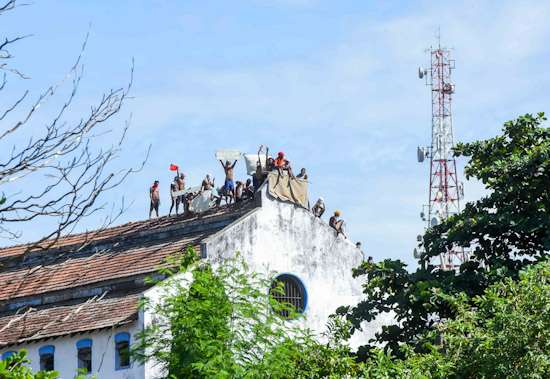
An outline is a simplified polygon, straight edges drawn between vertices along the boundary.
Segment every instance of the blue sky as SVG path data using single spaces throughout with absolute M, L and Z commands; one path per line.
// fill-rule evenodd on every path
M 428 166 L 416 163 L 416 146 L 429 144 L 430 110 L 429 91 L 416 76 L 417 66 L 427 64 L 425 49 L 435 42 L 435 34 L 439 26 L 444 44 L 454 48 L 456 94 L 453 105 L 456 140 L 467 141 L 497 135 L 503 122 L 523 113 L 548 110 L 550 11 L 550 3 L 537 1 L 344 1 L 298 0 L 201 1 L 39 1 L 2 17 L 2 34 L 34 34 L 15 49 L 17 67 L 33 78 L 14 86 L 29 88 L 34 94 L 62 78 L 72 63 L 91 24 L 90 37 L 84 60 L 85 75 L 73 114 L 75 118 L 97 100 L 103 91 L 126 84 L 132 57 L 135 61 L 135 76 L 132 97 L 110 126 L 117 129 L 131 113 L 132 125 L 126 147 L 117 164 L 122 166 L 138 162 L 151 143 L 154 151 L 144 171 L 131 177 L 122 188 L 109 194 L 104 200 L 134 202 L 120 222 L 146 218 L 148 209 L 147 189 L 153 179 L 160 179 L 164 197 L 161 212 L 168 213 L 169 162 L 180 163 L 192 184 L 198 184 L 206 172 L 221 180 L 223 175 L 213 155 L 217 148 L 234 148 L 253 153 L 259 144 L 267 144 L 275 151 L 284 150 L 296 168 L 307 167 L 310 174 L 310 198 L 324 197 L 329 211 L 341 209 L 351 238 L 363 242 L 367 254 L 379 259 L 390 257 L 412 262 L 412 250 L 423 225 L 418 215 L 427 198 Z M 475 199 L 484 193 L 479 183 L 465 182 L 466 199 Z M 41 227 L 24 229 L 24 239 L 39 238 Z M 91 229 L 96 221 L 91 220 L 80 227 Z

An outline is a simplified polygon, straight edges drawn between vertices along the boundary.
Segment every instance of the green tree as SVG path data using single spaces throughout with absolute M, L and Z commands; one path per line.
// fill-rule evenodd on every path
M 545 258 L 550 248 L 550 129 L 541 125 L 546 119 L 542 112 L 535 116 L 527 114 L 504 124 L 502 135 L 486 140 L 471 143 L 459 144 L 455 147 L 455 155 L 470 158 L 465 170 L 466 177 L 479 179 L 488 190 L 488 194 L 477 201 L 466 204 L 463 211 L 427 231 L 423 239 L 425 252 L 419 261 L 419 267 L 413 272 L 408 272 L 405 264 L 398 260 L 388 260 L 375 264 L 365 263 L 354 272 L 354 276 L 365 276 L 364 292 L 367 298 L 354 307 L 343 307 L 338 310 L 339 314 L 346 315 L 356 329 L 360 329 L 360 323 L 374 319 L 380 313 L 391 311 L 395 314 L 395 324 L 386 326 L 377 336 L 375 340 L 397 355 L 402 355 L 401 343 L 415 343 L 441 320 L 453 319 L 457 310 L 443 297 L 433 296 L 435 290 L 448 294 L 463 293 L 469 300 L 480 294 L 489 286 L 505 278 L 517 279 L 521 269 Z M 461 266 L 459 272 L 444 272 L 429 264 L 430 260 L 451 248 L 466 248 L 471 251 L 472 259 Z M 372 346 L 366 345 L 359 353 L 366 353 Z
M 409 346 L 404 345 L 405 360 L 393 359 L 381 350 L 377 350 L 365 366 L 365 377 L 382 378 L 549 378 L 550 369 L 550 263 L 544 262 L 520 272 L 518 281 L 508 277 L 496 284 L 492 285 L 481 295 L 470 299 L 464 293 L 454 297 L 434 290 L 434 296 L 444 298 L 456 311 L 456 317 L 439 324 L 436 331 L 429 332 L 437 336 L 440 343 L 426 346 L 427 353 L 415 353 Z
M 309 331 L 303 328 L 301 318 L 289 304 L 281 304 L 270 296 L 271 278 L 251 271 L 240 257 L 228 260 L 216 267 L 198 259 L 194 251 L 190 248 L 183 256 L 177 270 L 162 270 L 169 278 L 158 284 L 160 288 L 160 301 L 145 301 L 143 307 L 157 318 L 140 333 L 133 354 L 141 363 L 151 358 L 162 367 L 166 378 L 303 378 L 340 377 L 359 370 L 349 349 L 343 342 L 349 337 L 349 325 L 340 318 L 334 316 L 329 324 L 328 343 L 320 344 Z M 290 312 L 292 321 L 279 314 Z M 282 285 L 275 291 L 283 291 Z
M 45 371 L 40 371 L 35 373 L 27 366 L 30 362 L 27 357 L 27 353 L 24 349 L 3 360 L 0 360 L 0 379 L 55 379 L 59 377 L 58 372 L 54 371 L 47 372 Z

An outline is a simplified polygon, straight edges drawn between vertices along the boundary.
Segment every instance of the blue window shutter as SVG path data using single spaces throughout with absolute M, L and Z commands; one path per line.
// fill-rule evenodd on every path
M 128 341 L 130 340 L 130 334 L 126 332 L 122 332 L 115 335 L 115 342 Z
M 7 351 L 2 354 L 2 360 L 5 360 L 16 353 L 15 351 Z
M 92 346 L 92 340 L 90 339 L 81 339 L 83 340 L 79 340 L 76 344 L 77 349 L 89 347 L 91 348 Z
M 130 334 L 126 332 L 122 332 L 115 335 L 115 370 L 127 369 L 131 366 L 130 359 Z
M 50 354 L 54 354 L 55 350 L 55 347 L 52 345 L 48 345 L 41 347 L 39 350 L 39 355 Z

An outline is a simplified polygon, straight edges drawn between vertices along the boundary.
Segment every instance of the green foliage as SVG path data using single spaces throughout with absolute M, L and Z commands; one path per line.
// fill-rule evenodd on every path
M 414 352 L 407 344 L 403 347 L 405 359 L 397 360 L 380 350 L 375 350 L 365 366 L 366 378 L 540 378 L 549 378 L 550 368 L 550 263 L 546 262 L 533 266 L 520 273 L 518 282 L 508 278 L 491 286 L 480 296 L 475 296 L 472 302 L 465 294 L 452 296 L 434 291 L 434 296 L 443 298 L 456 309 L 456 318 L 440 323 L 435 331 L 429 333 L 441 343 L 428 345 L 424 353 Z
M 158 284 L 161 290 L 160 302 L 145 301 L 143 307 L 158 317 L 139 336 L 133 353 L 138 362 L 153 359 L 163 367 L 167 378 L 302 378 L 341 377 L 358 369 L 343 341 L 349 336 L 349 324 L 334 316 L 330 324 L 328 344 L 319 344 L 308 330 L 302 328 L 301 316 L 294 313 L 291 306 L 277 302 L 269 295 L 272 279 L 251 271 L 240 257 L 227 260 L 215 268 L 205 262 L 201 262 L 191 248 L 181 258 L 181 264 L 177 270 L 163 270 L 168 279 Z M 291 321 L 278 315 L 281 311 L 291 312 Z M 281 285 L 276 290 L 283 291 Z
M 383 328 L 376 338 L 376 342 L 381 343 L 395 355 L 403 357 L 403 352 L 399 347 L 402 343 L 415 344 L 416 351 L 421 351 L 427 346 L 421 341 L 426 332 L 435 328 L 436 320 L 453 319 L 456 315 L 456 310 L 445 297 L 433 295 L 437 292 L 451 294 L 463 293 L 470 300 L 483 293 L 487 287 L 506 278 L 517 279 L 521 269 L 538 262 L 548 255 L 550 245 L 550 129 L 540 126 L 546 119 L 542 113 L 536 116 L 526 115 L 505 123 L 502 135 L 487 140 L 457 145 L 454 154 L 470 158 L 465 170 L 467 177 L 479 179 L 490 193 L 476 202 L 467 203 L 463 211 L 427 231 L 422 242 L 426 252 L 419 262 L 419 268 L 410 274 L 403 263 L 397 260 L 388 260 L 375 264 L 365 263 L 354 272 L 354 276 L 365 276 L 364 292 L 367 298 L 354 307 L 343 307 L 338 310 L 339 314 L 346 315 L 356 330 L 360 328 L 361 322 L 371 320 L 381 313 L 391 311 L 395 314 L 396 323 Z M 430 259 L 454 247 L 463 247 L 471 250 L 473 259 L 462 265 L 459 272 L 442 272 L 429 264 Z M 371 347 L 367 345 L 359 351 L 364 358 Z
M 0 379 L 55 379 L 59 377 L 59 374 L 55 371 L 48 372 L 44 371 L 33 373 L 31 369 L 27 366 L 30 362 L 27 357 L 27 353 L 24 349 L 4 360 L 0 360 Z

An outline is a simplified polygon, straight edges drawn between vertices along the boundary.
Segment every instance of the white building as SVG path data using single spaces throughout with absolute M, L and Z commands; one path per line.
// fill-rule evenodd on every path
M 218 264 L 239 250 L 253 270 L 278 272 L 304 313 L 307 326 L 318 332 L 323 332 L 329 315 L 340 305 L 357 303 L 361 295 L 361 284 L 352 277 L 352 269 L 361 263 L 363 256 L 352 242 L 336 234 L 325 221 L 315 217 L 307 210 L 293 203 L 274 199 L 265 184 L 255 200 L 211 210 L 197 216 L 164 217 L 154 220 L 135 222 L 99 231 L 65 237 L 47 251 L 28 244 L 0 249 L 0 355 L 24 348 L 28 350 L 33 369 L 54 368 L 65 379 L 73 377 L 78 367 L 88 367 L 100 378 L 151 378 L 153 374 L 149 368 L 130 361 L 125 352 L 135 335 L 150 317 L 138 308 L 138 300 L 152 289 L 143 280 L 154 274 L 165 257 L 190 245 L 200 251 L 203 258 Z M 364 341 L 367 335 L 357 337 Z

